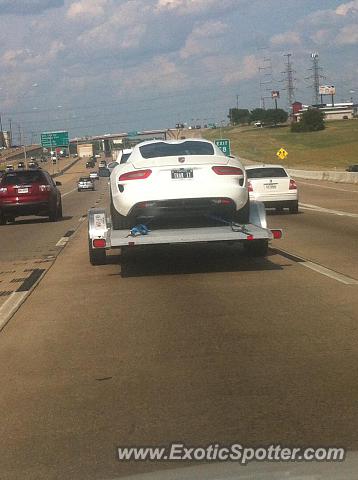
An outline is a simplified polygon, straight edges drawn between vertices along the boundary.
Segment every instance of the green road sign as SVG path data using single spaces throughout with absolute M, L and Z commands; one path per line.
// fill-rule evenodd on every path
M 68 146 L 69 144 L 69 136 L 67 131 L 56 131 L 54 132 L 47 132 L 41 133 L 41 144 L 43 148 L 48 148 L 57 147 Z
M 215 143 L 222 151 L 226 156 L 230 156 L 231 152 L 230 141 L 229 139 L 218 139 L 214 141 Z

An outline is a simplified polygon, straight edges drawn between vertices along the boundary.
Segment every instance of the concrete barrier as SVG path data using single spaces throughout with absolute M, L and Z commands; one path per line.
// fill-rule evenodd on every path
M 318 180 L 322 180 L 334 182 L 339 183 L 358 184 L 358 172 L 332 171 L 311 171 L 296 169 L 287 169 L 288 173 L 293 177 L 307 179 Z

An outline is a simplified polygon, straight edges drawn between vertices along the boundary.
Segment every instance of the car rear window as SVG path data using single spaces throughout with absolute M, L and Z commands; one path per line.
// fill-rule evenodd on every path
M 267 167 L 269 168 L 255 168 L 246 170 L 247 176 L 249 179 L 262 178 L 267 178 L 274 177 L 272 178 L 286 177 L 288 176 L 286 172 L 283 168 L 271 167 L 273 168 Z
M 126 153 L 122 155 L 120 162 L 120 164 L 122 164 L 126 163 L 131 154 L 132 153 Z M 146 156 L 145 158 L 147 158 Z
M 173 156 L 196 155 L 214 155 L 214 150 L 213 146 L 209 143 L 205 142 L 191 141 L 187 141 L 176 144 L 172 144 L 164 142 L 160 142 L 151 144 L 144 145 L 140 148 L 139 146 L 142 157 L 147 159 L 149 158 L 162 157 Z
M 42 172 L 36 171 L 25 171 L 23 172 L 17 172 L 5 174 L 2 178 L 1 183 L 3 185 L 16 185 L 29 184 L 38 183 L 49 184 L 45 176 Z

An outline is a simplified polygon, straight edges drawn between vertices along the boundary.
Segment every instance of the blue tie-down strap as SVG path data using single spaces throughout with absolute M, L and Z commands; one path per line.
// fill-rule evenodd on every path
M 134 237 L 141 235 L 147 235 L 150 231 L 146 225 L 142 224 L 138 224 L 131 229 L 130 232 L 129 236 L 133 236 Z

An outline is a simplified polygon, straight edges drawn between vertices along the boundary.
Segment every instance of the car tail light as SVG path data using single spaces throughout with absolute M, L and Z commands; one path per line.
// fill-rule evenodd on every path
M 8 192 L 7 187 L 1 187 L 0 190 L 0 195 L 4 195 L 3 196 L 7 194 Z
M 247 186 L 248 184 L 248 190 L 249 192 L 253 192 L 253 187 L 251 182 L 249 180 Z
M 135 180 L 140 179 L 144 179 L 148 178 L 151 174 L 153 172 L 149 169 L 145 169 L 147 170 L 138 170 L 125 173 L 121 175 L 120 174 L 119 181 Z
M 104 239 L 94 239 L 93 242 L 93 247 L 96 248 L 105 248 L 106 246 L 106 240 Z
M 156 206 L 156 202 L 141 202 L 136 205 L 139 208 L 150 208 Z
M 243 176 L 243 172 L 240 168 L 236 167 L 228 166 L 213 166 L 212 169 L 217 175 L 228 175 L 239 176 Z
M 295 181 L 292 179 L 290 179 L 289 188 L 289 190 L 295 190 L 297 189 L 297 185 Z
M 282 237 L 282 230 L 278 229 L 271 229 L 272 235 L 273 233 L 273 238 L 276 239 L 281 239 Z
M 47 192 L 51 191 L 51 186 L 49 185 L 39 185 L 39 191 L 42 192 Z

